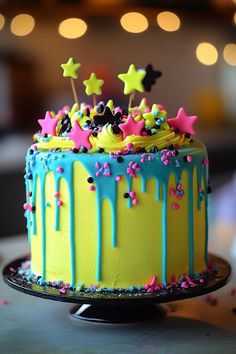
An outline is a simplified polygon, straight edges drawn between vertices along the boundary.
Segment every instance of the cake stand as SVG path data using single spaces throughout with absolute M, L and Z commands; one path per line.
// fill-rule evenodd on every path
M 182 300 L 206 294 L 216 290 L 222 287 L 228 282 L 231 272 L 231 267 L 227 261 L 217 256 L 210 254 L 209 257 L 210 264 L 217 269 L 217 273 L 212 275 L 202 284 L 188 289 L 180 288 L 165 288 L 158 292 L 152 293 L 133 291 L 129 293 L 87 293 L 84 291 L 68 291 L 64 294 L 61 294 L 59 289 L 49 286 L 36 284 L 28 282 L 13 269 L 18 269 L 22 263 L 29 259 L 27 256 L 18 259 L 8 264 L 3 271 L 3 277 L 6 283 L 11 287 L 26 294 L 46 299 L 64 302 L 75 303 L 78 305 L 73 307 L 70 312 L 73 318 L 95 322 L 112 323 L 120 323 L 135 322 L 164 316 L 166 311 L 159 304 L 163 304 L 171 301 Z

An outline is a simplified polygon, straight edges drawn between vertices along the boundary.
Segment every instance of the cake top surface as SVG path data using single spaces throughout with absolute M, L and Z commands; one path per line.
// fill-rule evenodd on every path
M 34 136 L 34 146 L 40 150 L 52 151 L 58 149 L 64 151 L 76 150 L 76 152 L 125 154 L 129 153 L 148 152 L 155 152 L 170 147 L 178 148 L 189 143 L 195 133 L 193 126 L 197 118 L 196 116 L 188 116 L 182 106 L 178 111 L 176 117 L 168 118 L 165 106 L 159 103 L 149 104 L 146 98 L 142 98 L 140 104 L 136 106 L 132 105 L 134 97 L 135 91 L 143 92 L 150 91 L 157 78 L 161 76 L 161 72 L 154 70 L 150 63 L 145 69 L 137 69 L 132 63 L 126 73 L 119 74 L 118 77 L 124 84 L 124 94 L 129 95 L 129 102 L 127 107 L 121 106 L 115 106 L 113 100 L 109 100 L 106 104 L 102 101 L 97 103 L 97 95 L 101 95 L 104 81 L 92 73 L 88 79 L 83 81 L 85 88 L 85 92 L 88 96 L 93 95 L 93 105 L 85 103 L 79 103 L 74 82 L 78 78 L 77 71 L 82 64 L 76 63 L 73 58 L 69 58 L 68 62 L 61 65 L 63 70 L 63 77 L 70 77 L 75 104 L 71 107 L 65 106 L 57 112 L 51 111 L 47 111 L 44 118 L 38 120 L 41 129 Z

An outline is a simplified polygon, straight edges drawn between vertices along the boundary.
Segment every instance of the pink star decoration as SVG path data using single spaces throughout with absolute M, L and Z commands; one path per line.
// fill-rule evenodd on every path
M 198 117 L 196 116 L 187 116 L 185 111 L 183 107 L 181 107 L 178 111 L 178 113 L 176 117 L 174 118 L 170 118 L 168 119 L 168 123 L 171 127 L 178 128 L 181 134 L 182 133 L 188 133 L 192 135 L 195 135 L 195 131 L 193 127 L 194 124 Z
M 39 119 L 38 122 L 42 128 L 41 135 L 47 134 L 56 135 L 56 129 L 58 122 L 58 118 L 52 118 L 51 112 L 47 111 L 44 119 Z
M 92 133 L 92 130 L 83 130 L 80 126 L 77 120 L 75 120 L 73 130 L 69 133 L 66 134 L 73 140 L 75 148 L 79 148 L 78 149 L 82 146 L 87 147 L 85 148 L 89 149 L 92 147 L 90 141 L 89 142 L 89 137 Z
M 133 135 L 137 135 L 141 136 L 141 132 L 144 127 L 145 124 L 143 120 L 138 122 L 136 122 L 132 116 L 133 115 L 129 115 L 125 123 L 120 124 L 119 127 L 122 130 L 123 134 L 123 140 L 128 136 Z

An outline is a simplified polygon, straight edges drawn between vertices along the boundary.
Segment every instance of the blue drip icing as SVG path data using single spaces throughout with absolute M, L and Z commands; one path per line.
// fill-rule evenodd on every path
M 63 167 L 64 171 L 62 175 L 68 186 L 70 214 L 70 233 L 69 240 L 70 244 L 71 266 L 71 283 L 75 284 L 75 252 L 74 229 L 73 168 L 69 171 L 67 166 L 73 166 L 74 161 L 80 161 L 83 165 L 91 177 L 93 177 L 96 185 L 97 213 L 97 249 L 96 272 L 96 280 L 101 282 L 102 276 L 102 213 L 101 209 L 102 205 L 102 200 L 107 198 L 111 204 L 112 214 L 112 228 L 111 243 L 112 247 L 117 247 L 116 230 L 116 212 L 117 190 L 117 183 L 114 176 L 119 175 L 124 176 L 126 181 L 127 192 L 130 192 L 132 187 L 132 178 L 126 174 L 126 170 L 130 161 L 136 162 L 140 165 L 141 169 L 139 173 L 142 182 L 141 186 L 142 192 L 146 192 L 146 186 L 147 182 L 150 178 L 154 178 L 156 183 L 156 199 L 160 201 L 160 184 L 162 187 L 162 249 L 163 253 L 162 266 L 162 271 L 163 283 L 167 282 L 167 256 L 168 252 L 167 237 L 167 214 L 168 180 L 172 172 L 179 181 L 183 170 L 187 171 L 189 182 L 189 218 L 190 222 L 189 229 L 190 249 L 189 247 L 190 260 L 189 265 L 190 273 L 193 273 L 194 238 L 193 231 L 193 195 L 192 180 L 193 170 L 195 166 L 197 167 L 198 185 L 201 180 L 202 166 L 202 161 L 206 156 L 206 152 L 198 145 L 200 148 L 196 150 L 196 145 L 193 150 L 191 146 L 181 151 L 178 157 L 180 165 L 177 169 L 174 163 L 164 167 L 160 159 L 161 154 L 149 154 L 155 157 L 153 161 L 142 164 L 140 163 L 141 155 L 130 155 L 124 156 L 124 160 L 122 164 L 117 163 L 117 161 L 104 154 L 86 154 L 58 153 L 55 159 L 55 153 L 37 151 L 32 155 L 27 155 L 27 169 L 33 173 L 32 196 L 32 202 L 34 202 L 36 197 L 36 179 L 38 175 L 40 180 L 42 201 L 41 209 L 42 213 L 42 259 L 43 269 L 42 274 L 45 275 L 46 259 L 45 210 L 45 198 L 43 190 L 45 187 L 45 176 L 49 171 L 53 171 L 55 180 L 55 184 L 59 183 L 59 177 L 56 177 L 56 168 L 59 166 Z M 102 176 L 96 177 L 95 161 L 102 164 L 108 160 L 111 168 L 112 177 Z M 182 161 L 184 154 L 190 154 L 193 158 L 192 164 L 188 164 Z M 60 212 L 56 210 L 55 225 L 59 230 L 59 216 Z M 132 207 L 132 203 L 131 198 L 128 198 L 128 208 Z M 33 223 L 33 231 L 36 230 L 36 219 Z M 207 170 L 203 168 L 203 175 L 205 179 Z M 46 161 L 46 165 L 43 166 L 42 160 Z M 205 194 L 205 204 L 208 198 Z M 207 231 L 207 216 L 206 218 L 206 233 Z M 34 164 L 29 163 L 33 158 Z M 27 218 L 31 217 L 27 213 Z M 62 158 L 66 156 L 66 160 Z
M 207 187 L 207 177 L 205 173 L 203 174 L 204 182 L 204 191 L 205 209 L 205 226 L 206 230 L 205 235 L 206 233 L 205 244 L 205 263 L 207 266 L 208 262 L 208 215 L 207 210 L 208 210 L 207 206 L 208 206 Z
M 41 201 L 41 214 L 42 232 L 42 278 L 45 279 L 46 277 L 46 224 L 45 201 L 45 174 L 44 174 L 40 181 L 41 185 L 40 187 Z
M 193 170 L 192 168 L 189 172 L 188 170 L 188 181 L 189 199 L 189 216 L 188 214 L 189 222 L 189 271 L 191 276 L 195 275 L 194 274 L 194 234 L 193 215 Z
M 165 286 L 167 283 L 167 237 L 167 197 L 168 193 L 167 191 L 168 181 L 167 184 L 163 185 L 162 183 L 162 282 Z
M 36 190 L 37 178 L 37 174 L 36 176 L 33 180 L 31 184 L 32 186 L 32 196 L 31 201 L 32 199 L 32 204 L 35 205 L 36 203 Z M 32 234 L 35 235 L 36 235 L 37 231 L 36 220 L 36 215 L 34 212 L 32 215 Z
M 57 203 L 58 202 L 58 198 L 55 198 L 55 230 L 58 231 L 59 231 L 59 210 L 60 208 Z M 55 175 L 54 174 L 55 184 L 55 191 L 59 191 L 60 182 L 60 178 L 59 178 Z

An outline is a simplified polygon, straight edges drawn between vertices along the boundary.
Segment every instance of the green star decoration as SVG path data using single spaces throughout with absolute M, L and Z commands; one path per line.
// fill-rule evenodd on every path
M 124 82 L 124 93 L 125 95 L 129 94 L 135 90 L 139 91 L 140 92 L 144 92 L 144 88 L 142 82 L 142 81 L 146 74 L 146 71 L 142 70 L 137 71 L 135 65 L 133 64 L 132 63 L 129 67 L 128 72 L 126 73 L 119 74 L 118 77 L 120 80 Z
M 81 64 L 79 63 L 75 63 L 74 59 L 71 56 L 67 62 L 68 63 L 61 64 L 61 66 L 63 70 L 63 77 L 69 77 L 75 79 L 79 78 L 78 77 L 77 73 L 75 72 L 80 68 Z
M 102 93 L 101 88 L 104 83 L 104 80 L 100 79 L 97 78 L 95 73 L 91 73 L 90 78 L 86 80 L 83 81 L 83 83 L 86 87 L 85 91 L 87 95 L 91 95 L 94 94 L 99 95 Z

